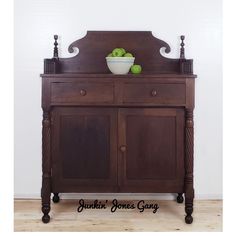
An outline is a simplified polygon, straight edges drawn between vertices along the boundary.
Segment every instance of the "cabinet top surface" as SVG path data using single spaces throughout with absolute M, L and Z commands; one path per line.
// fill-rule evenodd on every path
M 62 73 L 60 74 L 41 74 L 40 76 L 43 78 L 115 78 L 113 79 L 120 78 L 125 78 L 123 79 L 130 78 L 141 78 L 139 79 L 146 78 L 175 78 L 180 79 L 191 78 L 193 79 L 197 77 L 197 75 L 191 74 L 148 74 L 142 74 L 136 75 L 132 74 L 120 75 L 116 75 L 108 73 L 106 74 L 85 73 Z

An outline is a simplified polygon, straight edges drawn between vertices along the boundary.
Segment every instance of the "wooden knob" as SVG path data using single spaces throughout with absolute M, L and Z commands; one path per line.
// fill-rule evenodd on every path
M 83 96 L 85 96 L 87 92 L 85 91 L 87 90 L 81 89 L 80 91 L 80 95 Z
M 157 90 L 154 90 L 154 88 L 151 92 L 151 96 L 154 96 L 152 97 L 157 96 Z
M 125 151 L 126 153 L 126 147 L 127 146 L 123 145 L 120 147 L 120 151 L 124 153 Z

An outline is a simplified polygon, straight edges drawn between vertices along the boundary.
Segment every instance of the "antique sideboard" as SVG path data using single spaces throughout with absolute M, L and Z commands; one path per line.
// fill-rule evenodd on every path
M 194 99 L 194 82 L 196 77 L 193 73 L 193 60 L 185 59 L 184 42 L 184 36 L 181 36 L 180 53 L 180 58 L 172 59 L 165 57 L 162 53 L 170 53 L 170 48 L 167 43 L 154 37 L 150 31 L 88 31 L 85 37 L 74 42 L 69 47 L 69 52 L 73 53 L 75 48 L 80 49 L 78 54 L 69 58 L 59 58 L 57 36 L 55 35 L 53 58 L 44 60 L 44 74 L 42 74 L 42 107 L 43 111 L 42 132 L 42 187 L 41 191 L 43 216 L 42 221 L 47 224 L 50 220 L 50 211 L 51 193 L 55 194 L 52 199 L 54 203 L 59 202 L 59 193 L 99 193 L 177 193 L 177 203 L 181 203 L 185 200 L 185 222 L 189 224 L 193 221 L 192 215 L 194 194 L 193 183 L 193 121 Z M 105 57 L 115 47 L 122 47 L 127 49 L 135 55 L 135 62 L 142 65 L 143 70 L 141 74 L 114 75 L 109 72 L 106 64 Z

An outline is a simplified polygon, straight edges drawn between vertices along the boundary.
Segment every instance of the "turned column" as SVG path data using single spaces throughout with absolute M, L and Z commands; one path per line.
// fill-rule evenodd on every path
M 42 205 L 42 211 L 44 215 L 43 214 L 42 221 L 47 224 L 50 220 L 49 211 L 50 213 L 50 206 L 51 186 L 51 158 L 50 151 L 51 153 L 50 146 L 50 137 L 51 133 L 50 120 L 50 115 L 49 111 L 43 111 L 42 132 L 42 187 L 41 191 Z
M 185 179 L 184 183 L 185 189 L 185 211 L 187 215 L 186 214 L 185 221 L 186 223 L 191 224 L 193 220 L 192 216 L 193 208 L 194 189 L 193 188 L 193 152 L 194 142 L 193 138 L 194 132 L 193 113 L 193 109 L 186 109 L 185 112 L 186 121 L 185 128 Z

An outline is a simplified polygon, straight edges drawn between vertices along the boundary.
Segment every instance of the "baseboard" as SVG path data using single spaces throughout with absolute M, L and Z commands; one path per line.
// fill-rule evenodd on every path
M 157 193 L 159 194 L 141 193 L 73 193 L 67 194 L 69 193 L 63 193 L 65 194 L 60 194 L 60 198 L 63 199 L 82 199 L 80 198 L 89 199 L 114 199 L 114 198 L 122 200 L 138 200 L 142 199 L 143 200 L 173 200 L 176 198 L 176 194 L 163 194 Z M 198 200 L 222 200 L 223 198 L 222 194 L 195 194 L 195 199 Z M 33 194 L 16 194 L 14 195 L 14 199 L 40 199 L 40 195 L 37 193 Z

